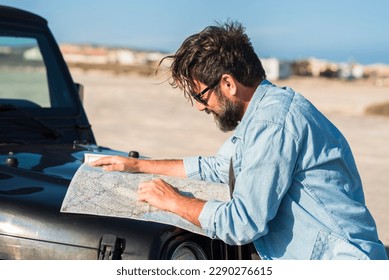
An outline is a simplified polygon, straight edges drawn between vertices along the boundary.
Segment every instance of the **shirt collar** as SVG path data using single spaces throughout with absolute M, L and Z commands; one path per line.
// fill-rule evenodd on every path
M 259 85 L 255 91 L 244 114 L 242 119 L 235 130 L 232 137 L 232 141 L 236 141 L 237 138 L 242 140 L 244 133 L 244 131 L 248 121 L 252 116 L 256 110 L 258 104 L 262 99 L 265 95 L 268 90 L 271 86 L 274 86 L 271 82 L 265 79 Z

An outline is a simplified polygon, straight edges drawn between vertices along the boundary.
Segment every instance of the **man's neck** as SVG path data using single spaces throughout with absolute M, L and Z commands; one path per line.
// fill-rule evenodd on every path
M 248 106 L 253 96 L 261 82 L 262 81 L 258 81 L 253 87 L 248 87 L 241 85 L 242 87 L 241 92 L 241 96 L 240 94 L 241 99 L 244 103 L 245 104 L 244 109 L 245 107 L 244 111 L 246 112 Z

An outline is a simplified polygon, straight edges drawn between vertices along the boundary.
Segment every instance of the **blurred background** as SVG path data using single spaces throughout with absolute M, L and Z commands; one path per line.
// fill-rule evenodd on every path
M 269 79 L 280 86 L 289 86 L 303 94 L 329 118 L 345 135 L 351 145 L 365 188 L 366 202 L 377 222 L 381 240 L 389 246 L 389 202 L 389 51 L 389 0 L 362 1 L 358 0 L 295 1 L 279 0 L 270 1 L 258 0 L 196 0 L 144 0 L 140 1 L 118 0 L 112 1 L 90 0 L 0 0 L 0 4 L 24 9 L 46 18 L 58 42 L 75 81 L 85 85 L 84 105 L 99 144 L 124 151 L 137 150 L 142 155 L 160 158 L 177 158 L 198 154 L 213 155 L 229 135 L 219 131 L 212 120 L 212 116 L 197 112 L 178 90 L 172 89 L 166 81 L 170 77 L 165 74 L 155 75 L 156 65 L 163 56 L 175 52 L 185 38 L 200 31 L 206 26 L 229 20 L 239 21 L 245 26 L 254 48 L 262 60 Z M 26 50 L 27 57 L 32 60 L 37 53 L 32 50 Z
M 195 1 L 185 0 L 144 0 L 140 1 L 118 0 L 113 1 L 91 0 L 69 0 L 65 1 L 53 0 L 1 0 L 0 4 L 22 8 L 41 15 L 47 19 L 58 41 L 62 44 L 92 44 L 115 47 L 128 47 L 147 50 L 173 52 L 178 48 L 184 38 L 201 30 L 206 26 L 231 19 L 239 21 L 244 25 L 256 51 L 262 57 L 274 57 L 285 60 L 300 59 L 312 57 L 338 62 L 357 62 L 362 64 L 389 63 L 389 36 L 387 11 L 389 10 L 389 2 L 385 0 L 372 0 L 367 2 L 360 0 L 293 1 L 283 0 L 266 1 L 262 0 L 242 0 L 238 2 L 231 0 L 199 0 Z

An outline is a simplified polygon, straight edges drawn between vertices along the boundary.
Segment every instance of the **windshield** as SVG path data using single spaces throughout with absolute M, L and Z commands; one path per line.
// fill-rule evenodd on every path
M 0 104 L 10 105 L 28 110 L 34 113 L 39 109 L 45 113 L 58 114 L 65 111 L 68 114 L 75 111 L 74 101 L 69 93 L 68 85 L 63 78 L 63 75 L 56 62 L 53 54 L 45 37 L 39 34 L 33 35 L 18 34 L 17 32 L 0 32 Z
M 1 59 L 0 70 L 0 99 L 12 99 L 12 101 L 21 107 L 35 106 L 46 107 L 51 107 L 50 102 L 46 70 L 42 56 L 36 39 L 31 38 L 4 37 L 0 37 L 0 55 Z

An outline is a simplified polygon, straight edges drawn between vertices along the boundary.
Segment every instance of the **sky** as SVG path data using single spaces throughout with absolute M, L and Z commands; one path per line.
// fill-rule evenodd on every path
M 175 52 L 185 38 L 200 31 L 207 26 L 228 20 L 239 21 L 244 26 L 256 52 L 262 58 L 273 57 L 286 60 L 292 60 L 313 57 L 339 62 L 357 62 L 363 64 L 384 63 L 389 65 L 389 0 L 372 0 L 368 1 L 356 0 L 205 0 L 72 0 L 0 0 L 0 4 L 24 9 L 37 14 L 47 19 L 51 30 L 59 43 L 95 44 L 171 52 Z

